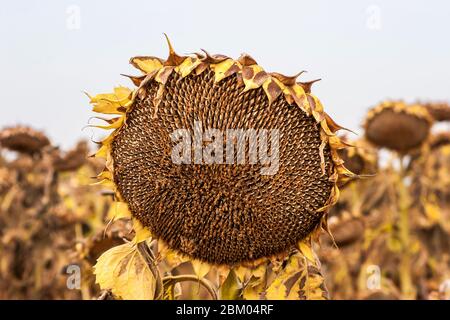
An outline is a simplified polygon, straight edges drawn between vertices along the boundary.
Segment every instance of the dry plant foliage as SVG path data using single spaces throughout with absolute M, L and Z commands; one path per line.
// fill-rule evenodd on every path
M 436 120 L 443 120 L 426 111 L 426 105 L 408 105 L 402 102 L 386 101 L 369 112 L 365 128 L 376 117 L 375 113 L 388 115 L 391 119 L 383 119 L 390 125 L 396 122 L 406 121 L 400 125 L 382 129 L 365 135 L 368 140 L 355 143 L 359 147 L 372 155 L 377 155 L 380 148 L 392 149 L 387 164 L 377 168 L 377 157 L 362 156 L 357 159 L 359 164 L 363 158 L 372 172 L 363 172 L 368 174 L 377 172 L 376 176 L 368 180 L 355 181 L 347 185 L 341 194 L 340 202 L 330 213 L 329 225 L 338 247 L 337 249 L 325 239 L 320 255 L 327 284 L 332 297 L 338 299 L 448 299 L 450 295 L 449 287 L 450 269 L 450 138 L 450 133 L 428 134 L 418 139 L 418 135 L 404 135 L 403 140 L 416 139 L 414 143 L 409 142 L 399 143 L 397 131 L 401 135 L 408 131 L 408 121 L 416 122 L 420 119 L 429 123 L 430 128 Z M 414 145 L 414 149 L 403 148 L 407 145 Z M 370 146 L 371 142 L 379 147 Z M 408 120 L 406 115 L 414 117 Z M 371 137 L 376 137 L 375 141 L 371 141 Z
M 51 145 L 49 139 L 42 133 L 26 127 L 13 127 L 0 131 L 0 140 L 4 157 L 0 162 L 0 299 L 72 299 L 81 298 L 79 290 L 67 290 L 65 271 L 67 266 L 71 261 L 71 254 L 77 240 L 85 237 L 93 226 L 103 200 L 97 198 L 88 185 L 90 178 L 98 168 L 94 161 L 87 161 L 87 143 L 81 143 L 68 153 L 77 155 L 70 160 L 70 168 L 60 163 L 65 155 Z M 5 155 L 6 149 L 11 151 Z M 103 225 L 103 221 L 98 225 Z

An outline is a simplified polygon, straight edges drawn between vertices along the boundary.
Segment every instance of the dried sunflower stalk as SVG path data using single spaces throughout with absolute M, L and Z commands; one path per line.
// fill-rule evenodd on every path
M 86 224 L 87 216 L 91 211 L 92 207 L 86 192 L 80 192 L 81 187 L 74 171 L 61 174 L 59 168 L 55 165 L 54 148 L 45 134 L 30 127 L 16 126 L 0 130 L 1 151 L 7 149 L 12 152 L 0 162 L 0 168 L 0 299 L 79 299 L 83 297 L 88 299 L 89 295 L 80 294 L 80 290 L 70 290 L 66 282 L 68 278 L 67 267 L 78 262 L 71 259 L 70 253 L 76 239 L 76 228 Z M 78 150 L 77 156 L 85 160 L 87 155 Z M 100 203 L 103 201 L 93 197 L 91 202 Z M 89 187 L 89 194 L 94 191 Z M 88 177 L 93 175 L 89 172 Z

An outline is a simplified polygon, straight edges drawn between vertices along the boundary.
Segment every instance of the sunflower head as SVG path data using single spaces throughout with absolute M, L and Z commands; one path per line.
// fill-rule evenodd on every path
M 430 153 L 425 158 L 423 166 L 423 171 L 421 171 L 422 178 L 426 181 L 433 181 L 430 190 L 432 190 L 438 195 L 441 200 L 445 199 L 446 202 L 450 201 L 450 170 L 449 166 L 450 158 L 450 132 L 442 132 L 432 136 L 430 140 Z
M 449 146 L 450 144 L 450 132 L 449 132 L 443 131 L 445 132 L 440 132 L 432 135 L 430 139 L 430 146 L 431 150 L 435 150 L 439 148 Z
M 107 166 L 99 176 L 113 186 L 119 201 L 126 203 L 133 217 L 170 248 L 190 257 L 211 263 L 231 265 L 289 252 L 318 226 L 325 212 L 337 201 L 338 193 L 337 183 L 355 176 L 344 167 L 337 150 L 347 147 L 335 134 L 340 128 L 324 111 L 319 99 L 310 93 L 312 82 L 298 82 L 295 76 L 290 77 L 264 71 L 251 56 L 245 55 L 236 60 L 223 55 L 211 55 L 205 52 L 189 56 L 177 56 L 169 43 L 170 53 L 166 60 L 153 57 L 134 57 L 130 63 L 144 73 L 140 76 L 129 76 L 137 87 L 134 91 L 119 86 L 113 94 L 90 97 L 95 111 L 108 114 L 118 114 L 116 118 L 106 119 L 108 125 L 99 127 L 115 130 L 103 142 L 97 156 L 105 157 Z M 179 149 L 180 141 L 187 142 L 192 148 Z M 181 161 L 174 160 L 174 154 L 185 156 Z
M 52 159 L 53 165 L 56 171 L 75 171 L 85 164 L 87 160 L 88 151 L 88 146 L 86 141 L 80 141 L 73 149 L 64 154 L 59 151 L 60 150 L 55 150 Z
M 435 121 L 450 121 L 450 106 L 448 103 L 444 102 L 436 102 L 434 103 L 425 103 L 424 106 L 428 111 Z
M 433 121 L 433 119 L 425 107 L 421 105 L 407 105 L 402 102 L 394 102 L 388 101 L 382 103 L 368 112 L 364 126 L 367 140 L 377 146 L 387 148 L 402 153 L 406 153 L 421 146 L 427 140 Z
M 33 129 L 29 127 L 21 126 L 7 127 L 0 131 L 0 146 L 6 149 L 23 153 L 31 154 L 38 153 L 46 146 L 50 144 L 49 140 L 44 133 Z
M 378 166 L 378 156 L 377 152 L 373 147 L 369 146 L 365 140 L 360 140 L 356 141 L 349 143 L 355 147 L 339 150 L 339 154 L 343 161 L 346 167 L 352 172 L 358 175 L 372 175 L 376 173 Z

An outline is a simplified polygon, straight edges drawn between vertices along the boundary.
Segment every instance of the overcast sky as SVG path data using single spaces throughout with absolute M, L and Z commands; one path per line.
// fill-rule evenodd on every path
M 46 131 L 55 143 L 67 148 L 80 138 L 90 138 L 92 129 L 81 130 L 92 114 L 84 92 L 97 93 L 111 90 L 114 85 L 131 85 L 120 73 L 137 74 L 128 63 L 129 58 L 136 55 L 153 55 L 166 57 L 167 49 L 162 33 L 167 32 L 178 53 L 190 53 L 203 48 L 212 53 L 221 53 L 237 58 L 241 52 L 248 52 L 268 71 L 276 71 L 290 75 L 304 69 L 309 72 L 301 77 L 306 80 L 323 78 L 314 88 L 314 92 L 322 101 L 327 111 L 342 125 L 357 130 L 368 108 L 386 98 L 401 98 L 410 101 L 417 99 L 450 100 L 450 1 L 284 1 L 280 0 L 262 1 L 106 1 L 62 0 L 30 1 L 3 1 L 0 10 L 0 75 L 1 127 L 18 123 L 29 124 Z

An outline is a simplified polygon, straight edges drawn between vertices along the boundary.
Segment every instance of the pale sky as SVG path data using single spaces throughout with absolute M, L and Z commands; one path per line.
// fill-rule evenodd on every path
M 95 93 L 110 91 L 117 84 L 132 86 L 120 73 L 139 74 L 127 63 L 130 57 L 138 55 L 155 55 L 165 58 L 168 52 L 162 32 L 168 33 L 177 52 L 190 53 L 202 48 L 212 53 L 220 53 L 235 57 L 244 52 L 249 53 L 267 70 L 291 75 L 303 70 L 309 71 L 301 79 L 308 80 L 323 78 L 312 90 L 322 101 L 327 112 L 342 125 L 358 131 L 366 110 L 386 98 L 402 99 L 413 101 L 417 99 L 450 100 L 450 1 L 284 1 L 280 0 L 262 1 L 146 1 L 31 0 L 27 1 L 4 1 L 0 8 L 0 75 L 1 127 L 18 123 L 29 124 L 45 131 L 55 143 L 67 149 L 80 138 L 91 138 L 92 129 L 83 129 L 92 113 L 84 92 Z

